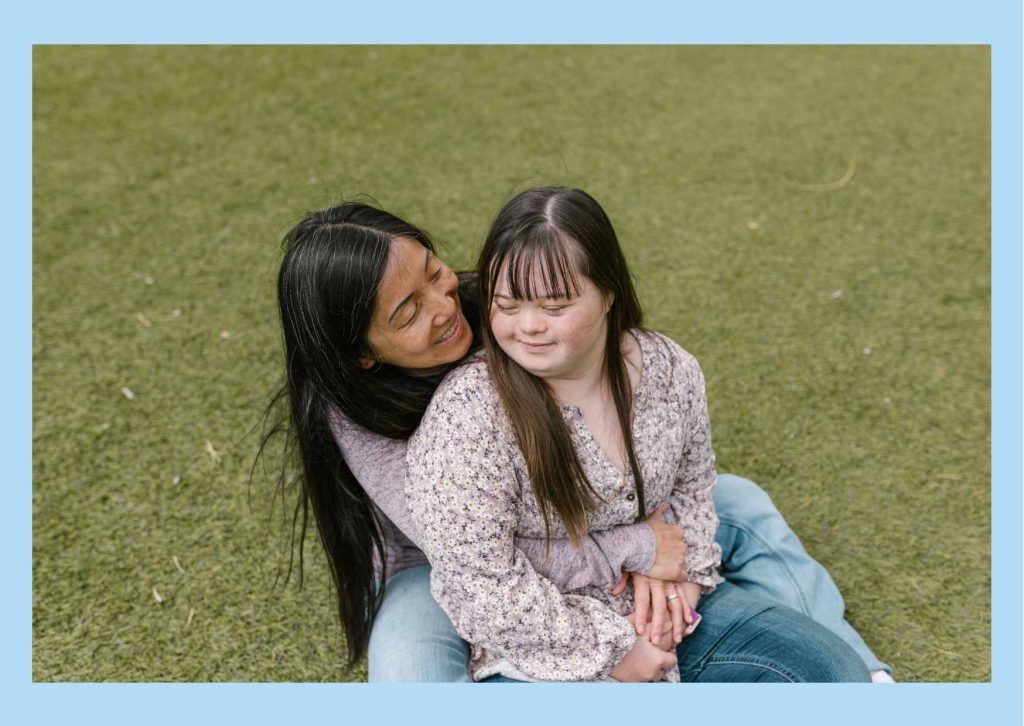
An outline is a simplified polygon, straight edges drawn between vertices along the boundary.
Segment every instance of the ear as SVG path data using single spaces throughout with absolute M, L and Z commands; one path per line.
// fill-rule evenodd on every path
M 374 367 L 378 363 L 375 359 L 367 355 L 363 355 L 358 358 L 357 362 L 359 366 L 365 370 L 368 370 Z
M 609 313 L 612 306 L 614 302 L 615 297 L 614 293 L 610 292 L 605 295 L 605 314 Z

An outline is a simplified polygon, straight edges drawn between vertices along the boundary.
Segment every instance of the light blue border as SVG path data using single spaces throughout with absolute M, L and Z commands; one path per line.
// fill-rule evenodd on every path
M 363 2 L 216 3 L 191 1 L 158 3 L 145 10 L 130 2 L 41 3 L 7 19 L 1 52 L 8 109 L 3 118 L 3 203 L 10 242 L 5 250 L 6 278 L 1 292 L 10 349 L 2 364 L 6 373 L 2 443 L 9 491 L 0 521 L 6 588 L 0 601 L 4 716 L 34 723 L 95 721 L 154 725 L 230 721 L 279 724 L 315 720 L 331 723 L 511 723 L 564 721 L 578 723 L 695 722 L 724 717 L 735 723 L 773 724 L 1021 723 L 1022 470 L 1021 465 L 1021 268 L 1021 9 L 1018 0 L 1000 2 L 871 0 L 856 2 L 742 0 L 635 4 L 539 1 L 495 3 L 485 12 L 485 3 Z M 31 45 L 35 43 L 293 43 L 944 43 L 992 45 L 993 72 L 992 423 L 993 519 L 993 682 L 989 684 L 866 686 L 701 686 L 672 692 L 678 706 L 666 709 L 656 686 L 545 686 L 187 685 L 65 685 L 31 684 Z
M 148 4 L 142 11 L 131 1 L 58 2 L 50 1 L 26 12 L 23 37 L 37 43 L 402 43 L 511 43 L 720 44 L 885 43 L 986 44 L 1001 32 L 1011 41 L 1016 28 L 1011 17 L 1016 0 L 898 0 L 730 0 L 717 3 L 691 0 L 619 2 L 604 0 L 509 0 L 505 2 L 389 0 L 350 2 L 322 0 L 295 0 L 291 2 L 191 0 Z

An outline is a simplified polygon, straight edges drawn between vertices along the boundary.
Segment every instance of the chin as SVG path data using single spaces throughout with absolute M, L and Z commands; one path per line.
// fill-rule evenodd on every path
M 530 365 L 525 365 L 523 361 L 512 358 L 513 361 L 521 368 L 527 372 L 537 377 L 543 378 L 551 374 L 551 366 L 538 366 L 534 363 Z
M 469 350 L 472 344 L 472 337 L 470 336 L 465 344 L 460 346 L 455 352 L 455 357 L 448 363 L 454 363 L 460 360 L 465 357 Z

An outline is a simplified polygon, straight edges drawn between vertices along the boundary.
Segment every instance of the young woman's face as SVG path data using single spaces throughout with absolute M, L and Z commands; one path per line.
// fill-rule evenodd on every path
M 389 259 L 377 295 L 376 305 L 367 338 L 372 351 L 360 360 L 367 369 L 378 362 L 391 364 L 411 374 L 429 374 L 448 364 L 459 360 L 466 354 L 472 342 L 472 333 L 461 310 L 457 293 L 458 281 L 455 274 L 431 252 L 414 240 L 400 237 L 392 241 Z
M 531 300 L 513 298 L 503 272 L 498 275 L 489 313 L 491 329 L 497 343 L 508 356 L 527 371 L 542 378 L 573 378 L 602 364 L 607 332 L 607 315 L 611 302 L 611 296 L 602 292 L 590 279 L 577 272 L 579 295 L 569 288 L 570 297 L 538 297 Z M 544 290 L 539 271 L 532 290 Z

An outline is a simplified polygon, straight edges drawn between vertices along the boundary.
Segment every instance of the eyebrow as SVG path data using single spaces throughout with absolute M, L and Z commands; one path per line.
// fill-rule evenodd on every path
M 388 319 L 388 323 L 391 324 L 401 308 L 411 301 L 416 292 L 414 291 L 401 300 L 396 306 Z M 429 266 L 429 262 L 431 255 L 431 251 L 426 248 L 425 253 L 424 272 L 426 272 Z

